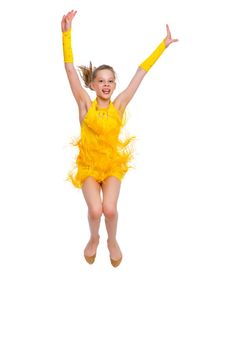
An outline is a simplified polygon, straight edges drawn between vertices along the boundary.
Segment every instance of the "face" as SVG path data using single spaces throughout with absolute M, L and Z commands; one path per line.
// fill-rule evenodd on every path
M 103 69 L 98 71 L 94 80 L 91 84 L 92 87 L 95 91 L 98 97 L 99 97 L 106 100 L 106 99 L 110 99 L 114 90 L 115 90 L 116 84 L 114 75 L 112 71 L 107 69 Z

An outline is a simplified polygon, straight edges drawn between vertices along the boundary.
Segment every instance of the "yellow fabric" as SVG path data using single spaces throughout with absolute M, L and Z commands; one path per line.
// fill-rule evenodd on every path
M 74 59 L 73 60 L 73 55 L 71 43 L 71 29 L 65 32 L 62 32 L 63 49 L 64 61 L 66 63 L 73 63 Z
M 166 48 L 164 40 L 160 43 L 160 44 L 150 56 L 138 66 L 142 67 L 141 68 L 148 72 L 149 70 L 154 64 L 162 54 Z
M 121 117 L 111 101 L 108 108 L 99 108 L 96 100 L 94 100 L 81 125 L 81 136 L 72 144 L 78 147 L 78 155 L 72 170 L 68 173 L 68 178 L 76 188 L 81 188 L 85 179 L 89 176 L 92 176 L 100 183 L 110 176 L 115 176 L 121 181 L 128 169 L 134 167 L 129 164 L 133 157 L 133 148 L 132 141 L 136 138 L 133 136 L 120 138 L 122 129 L 125 125 L 126 121 L 125 115 Z

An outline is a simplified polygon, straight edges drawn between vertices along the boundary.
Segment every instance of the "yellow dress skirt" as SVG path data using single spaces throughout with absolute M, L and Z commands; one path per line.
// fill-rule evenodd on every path
M 130 163 L 133 158 L 133 144 L 134 136 L 120 138 L 121 134 L 126 122 L 125 115 L 121 117 L 111 101 L 107 108 L 100 108 L 94 99 L 90 108 L 85 116 L 81 125 L 81 136 L 72 144 L 78 147 L 79 151 L 73 169 L 68 173 L 68 178 L 76 188 L 81 188 L 85 179 L 90 176 L 94 177 L 96 181 L 100 183 L 110 176 L 114 176 L 121 180 L 129 169 L 133 167 Z

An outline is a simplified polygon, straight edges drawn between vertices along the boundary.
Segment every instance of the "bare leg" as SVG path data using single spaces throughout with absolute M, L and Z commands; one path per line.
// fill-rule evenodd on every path
M 103 211 L 105 218 L 105 223 L 108 235 L 108 247 L 110 254 L 110 259 L 117 261 L 121 259 L 122 255 L 120 248 L 116 239 L 117 227 L 118 216 L 117 207 L 117 202 L 119 197 L 121 182 L 118 178 L 113 176 L 108 178 L 102 183 L 103 197 Z
M 96 250 L 99 243 L 99 230 L 102 212 L 102 205 L 100 193 L 100 184 L 92 177 L 88 177 L 84 182 L 82 187 L 82 191 L 88 207 L 88 217 L 90 232 L 90 239 L 84 250 L 84 256 L 91 257 L 96 254 Z

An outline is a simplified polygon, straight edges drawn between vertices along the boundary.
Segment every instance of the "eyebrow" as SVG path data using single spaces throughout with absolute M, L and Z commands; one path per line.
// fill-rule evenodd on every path
M 111 77 L 106 80 L 114 80 L 116 78 L 113 77 Z M 101 80 L 99 79 L 105 80 L 105 78 L 103 77 L 99 77 L 96 79 Z

